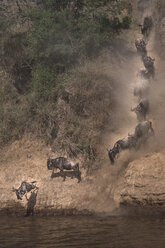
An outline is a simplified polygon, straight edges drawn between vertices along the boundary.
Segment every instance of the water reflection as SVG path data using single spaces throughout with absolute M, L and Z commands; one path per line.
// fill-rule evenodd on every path
M 115 248 L 165 248 L 165 220 L 161 218 L 155 218 L 147 217 L 143 218 L 127 217 L 88 217 L 81 216 L 63 217 L 31 217 L 27 218 L 23 217 L 1 217 L 0 222 L 0 247 L 10 248 L 47 248 L 74 247 L 78 248 L 81 247 L 98 248 L 96 247 L 106 248 L 110 247 Z

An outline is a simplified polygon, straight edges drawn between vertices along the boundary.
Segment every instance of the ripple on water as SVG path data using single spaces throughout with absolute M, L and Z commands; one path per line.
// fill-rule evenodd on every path
M 95 248 L 99 247 L 104 248 L 112 247 L 117 248 L 165 248 L 165 219 L 157 217 L 114 217 L 80 216 L 66 216 L 64 217 L 58 216 L 56 217 L 31 217 L 27 218 L 23 217 L 2 217 L 0 221 L 0 247 L 7 248 L 49 248 L 53 247 L 58 248 L 77 247 L 75 248 L 84 247 Z

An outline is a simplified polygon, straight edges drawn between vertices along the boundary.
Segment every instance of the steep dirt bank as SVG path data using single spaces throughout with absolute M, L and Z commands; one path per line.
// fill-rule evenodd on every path
M 115 198 L 123 205 L 129 205 L 147 207 L 145 206 L 156 207 L 164 210 L 165 204 L 165 185 L 164 180 L 165 180 L 164 176 L 165 168 L 165 152 L 160 153 L 155 153 L 147 155 L 143 158 L 134 161 L 130 163 L 124 174 L 120 179 L 116 188 L 115 193 Z
M 90 66 L 93 74 L 97 71 L 104 71 L 107 79 L 102 81 L 104 86 L 107 86 L 107 82 L 110 82 L 109 87 L 112 89 L 116 104 L 108 111 L 112 112 L 110 118 L 107 118 L 107 124 L 103 130 L 98 134 L 91 131 L 92 135 L 96 137 L 94 145 L 96 146 L 97 160 L 92 162 L 90 173 L 89 174 L 83 156 L 75 160 L 80 162 L 80 169 L 82 173 L 82 182 L 78 183 L 76 178 L 67 177 L 64 183 L 63 178 L 58 175 L 54 178 L 50 178 L 51 172 L 47 170 L 46 163 L 48 157 L 66 156 L 65 149 L 58 153 L 56 151 L 57 146 L 63 136 L 65 130 L 66 112 L 72 119 L 72 113 L 69 105 L 61 97 L 58 104 L 60 112 L 61 124 L 58 131 L 58 135 L 53 148 L 53 152 L 40 141 L 27 137 L 20 141 L 15 142 L 9 146 L 1 150 L 0 154 L 0 208 L 2 212 L 24 214 L 26 206 L 26 201 L 17 201 L 15 193 L 12 192 L 12 187 L 18 188 L 23 180 L 28 181 L 37 180 L 39 189 L 35 209 L 36 213 L 45 213 L 58 212 L 75 213 L 78 211 L 83 213 L 92 212 L 112 212 L 122 204 L 134 206 L 160 206 L 164 209 L 164 179 L 163 174 L 165 157 L 163 153 L 158 153 L 150 154 L 145 157 L 146 153 L 152 151 L 158 151 L 164 148 L 164 139 L 163 135 L 164 131 L 163 108 L 164 90 L 162 78 L 163 72 L 163 67 L 159 66 L 159 57 L 154 50 L 156 45 L 153 32 L 148 43 L 150 55 L 156 56 L 156 76 L 155 81 L 159 87 L 153 82 L 151 96 L 151 110 L 150 117 L 153 122 L 156 138 L 154 144 L 135 155 L 130 156 L 129 152 L 121 154 L 114 167 L 110 165 L 107 154 L 106 149 L 110 147 L 120 138 L 126 136 L 128 132 L 132 132 L 137 122 L 135 116 L 130 109 L 136 102 L 133 96 L 133 91 L 136 74 L 142 63 L 136 52 L 134 45 L 134 41 L 140 33 L 139 27 L 135 24 L 128 34 L 122 34 L 114 43 L 112 50 L 103 54 L 94 66 Z M 146 6 L 151 6 L 148 10 L 150 14 L 154 5 L 157 1 L 133 1 L 134 5 L 133 11 L 137 16 L 139 24 L 144 16 Z M 86 123 L 88 130 L 92 129 L 94 118 L 97 119 L 97 116 L 88 119 L 89 106 L 85 106 L 85 111 L 86 117 L 80 121 Z M 140 157 L 142 158 L 129 164 L 129 162 Z M 157 101 L 159 98 L 159 104 L 162 108 L 157 108 Z M 114 83 L 115 84 L 111 84 L 110 77 Z M 156 18 L 156 12 L 152 15 Z M 71 143 L 67 142 L 66 147 Z
M 51 148 L 44 145 L 41 141 L 28 137 L 18 141 L 1 150 L 0 173 L 0 210 L 14 213 L 25 213 L 26 201 L 17 201 L 15 193 L 12 192 L 12 187 L 18 188 L 23 180 L 28 181 L 37 180 L 39 189 L 37 197 L 36 212 L 44 211 L 48 213 L 52 211 L 60 211 L 64 209 L 70 211 L 73 209 L 84 212 L 84 210 L 102 212 L 111 212 L 116 206 L 111 196 L 112 186 L 116 180 L 120 167 L 110 167 L 106 149 L 113 144 L 116 138 L 128 132 L 136 122 L 136 118 L 130 111 L 132 103 L 132 82 L 136 72 L 135 68 L 140 61 L 136 54 L 134 46 L 134 35 L 131 30 L 128 34 L 123 34 L 115 40 L 113 45 L 102 54 L 98 60 L 87 63 L 83 68 L 83 73 L 76 72 L 80 74 L 81 82 L 78 76 L 74 78 L 76 84 L 80 86 L 74 88 L 73 84 L 67 88 L 65 94 L 61 96 L 58 100 L 56 112 L 57 128 L 50 117 L 50 112 L 55 110 L 49 106 L 49 115 L 42 115 L 42 109 L 39 109 L 39 113 L 46 123 L 47 127 L 48 135 L 52 136 L 51 128 L 54 128 L 54 141 Z M 82 175 L 82 182 L 77 183 L 77 178 L 73 178 L 67 177 L 65 183 L 61 177 L 50 178 L 51 172 L 47 170 L 46 163 L 48 157 L 65 156 L 74 157 L 75 153 L 77 157 L 76 161 L 80 161 L 80 168 Z M 37 126 L 30 131 L 35 133 L 35 128 L 41 129 L 37 121 Z M 91 152 L 93 147 L 97 156 L 92 156 Z M 34 126 L 33 122 L 28 125 Z M 79 144 L 78 153 L 76 149 Z M 119 110 L 120 115 L 116 115 Z M 12 124 L 13 120 L 8 122 Z M 83 141 L 78 143 L 77 140 Z M 16 1 L 20 3 L 23 1 Z
M 149 153 L 144 157 L 140 159 L 130 163 L 123 174 L 118 182 L 114 193 L 116 200 L 126 207 L 131 206 L 132 210 L 135 207 L 139 209 L 145 209 L 150 212 L 150 210 L 156 213 L 160 211 L 164 212 L 165 208 L 165 200 L 164 196 L 165 194 L 164 171 L 165 167 L 164 146 L 165 145 L 164 138 L 164 117 L 165 113 L 164 94 L 165 90 L 164 83 L 164 67 L 165 63 L 164 58 L 164 50 L 162 49 L 164 42 L 164 36 L 165 32 L 164 25 L 164 7 L 165 9 L 164 1 L 137 1 L 136 3 L 140 8 L 140 14 L 142 10 L 145 14 L 145 3 L 148 6 L 152 6 L 152 15 L 154 22 L 154 26 L 153 33 L 149 41 L 151 45 L 150 48 L 150 53 L 155 59 L 155 64 L 156 72 L 154 80 L 153 80 L 150 98 L 151 108 L 151 112 L 150 117 L 153 123 L 155 131 L 155 136 L 154 140 L 150 144 L 152 151 L 156 151 L 158 153 Z
M 13 186 L 17 188 L 23 180 L 31 182 L 30 181 L 38 180 L 37 185 L 39 188 L 37 199 L 37 203 L 35 207 L 36 212 L 44 212 L 48 214 L 52 212 L 60 212 L 64 210 L 70 212 L 75 209 L 77 211 L 83 212 L 87 210 L 87 212 L 99 211 L 111 211 L 114 207 L 113 199 L 110 199 L 111 182 L 109 182 L 108 177 L 109 168 L 107 167 L 91 176 L 86 176 L 86 172 L 82 167 L 81 170 L 82 182 L 78 183 L 77 178 L 73 178 L 67 177 L 64 183 L 62 177 L 51 178 L 51 171 L 48 171 L 46 165 L 47 158 L 50 153 L 50 149 L 40 142 L 32 139 L 27 140 L 27 139 L 18 142 L 14 142 L 11 146 L 3 150 L 1 154 L 0 183 L 1 186 L 0 191 L 0 209 L 2 213 L 12 213 L 25 214 L 26 200 L 20 201 L 16 200 L 16 195 L 12 191 Z
M 37 180 L 39 189 L 35 209 L 36 212 L 43 212 L 50 213 L 51 211 L 60 212 L 64 210 L 69 212 L 75 209 L 78 211 L 99 212 L 111 212 L 118 206 L 118 202 L 114 202 L 112 190 L 122 168 L 119 161 L 118 167 L 112 167 L 109 162 L 106 149 L 113 144 L 114 141 L 122 135 L 124 136 L 135 125 L 136 121 L 135 115 L 131 113 L 130 108 L 133 103 L 132 95 L 133 89 L 133 78 L 135 77 L 137 65 L 141 62 L 137 56 L 134 46 L 134 35 L 131 36 L 132 31 L 130 29 L 130 33 L 121 35 L 115 42 L 111 50 L 102 55 L 98 61 L 90 64 L 90 71 L 96 75 L 100 72 L 105 72 L 99 75 L 106 75 L 106 81 L 100 78 L 99 82 L 95 81 L 96 90 L 102 86 L 104 91 L 111 89 L 115 104 L 112 109 L 102 109 L 107 112 L 107 122 L 104 129 L 98 133 L 90 134 L 96 137 L 95 142 L 97 157 L 97 161 L 85 159 L 83 155 L 75 160 L 80 162 L 80 168 L 82 175 L 82 182 L 77 183 L 77 178 L 73 178 L 67 177 L 64 183 L 62 177 L 51 178 L 51 171 L 47 171 L 46 162 L 48 157 L 67 156 L 67 151 L 63 150 L 57 153 L 57 147 L 54 143 L 53 150 L 46 146 L 40 141 L 26 136 L 22 141 L 17 141 L 1 150 L 0 173 L 0 196 L 0 208 L 2 212 L 19 213 L 25 213 L 26 204 L 26 200 L 20 201 L 16 200 L 16 195 L 12 191 L 12 187 L 18 188 L 23 180 L 28 181 Z M 64 125 L 67 118 L 66 113 L 72 117 L 72 110 L 69 104 L 65 103 L 65 99 L 60 98 L 58 104 L 61 120 L 56 141 L 57 145 L 63 135 L 65 126 Z M 95 117 L 95 121 L 86 115 L 86 119 L 79 120 L 82 125 L 87 125 L 86 130 L 90 129 L 96 122 L 101 120 L 101 116 Z M 104 97 L 104 101 L 100 100 L 100 104 L 95 106 L 100 107 L 97 112 L 101 115 L 101 109 L 108 100 Z M 85 113 L 87 114 L 91 106 L 85 106 Z M 127 155 L 124 155 L 124 163 L 127 163 Z M 91 165 L 89 171 L 86 163 Z M 117 110 L 120 113 L 117 118 Z M 109 119 L 109 111 L 111 114 Z

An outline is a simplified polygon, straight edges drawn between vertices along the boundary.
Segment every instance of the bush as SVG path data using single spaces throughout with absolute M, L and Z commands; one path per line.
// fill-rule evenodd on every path
M 54 64 L 60 64 L 65 69 L 72 67 L 76 63 L 83 57 L 87 57 L 95 55 L 99 51 L 101 47 L 107 44 L 115 34 L 120 32 L 122 28 L 128 28 L 130 23 L 130 18 L 124 17 L 121 22 L 118 16 L 122 9 L 121 1 L 117 0 L 105 1 L 95 1 L 97 0 L 90 1 L 86 0 L 76 1 L 67 0 L 63 1 L 53 0 L 43 1 L 43 9 L 34 9 L 29 12 L 29 16 L 32 22 L 32 27 L 27 37 L 28 44 L 27 49 L 27 53 L 35 63 L 41 62 L 45 62 L 49 65 Z
M 123 30 L 124 29 L 128 29 L 129 28 L 132 21 L 131 17 L 129 16 L 125 16 L 124 18 L 123 16 L 122 25 Z
M 20 137 L 27 130 L 42 137 L 47 141 L 56 136 L 58 128 L 57 122 L 58 108 L 57 101 L 59 93 L 67 84 L 71 84 L 66 75 L 72 69 L 80 62 L 87 58 L 92 58 L 100 52 L 101 48 L 108 44 L 114 36 L 119 33 L 122 29 L 129 28 L 131 21 L 130 16 L 125 16 L 121 20 L 122 0 L 66 0 L 62 1 L 56 0 L 42 0 L 42 5 L 38 8 L 32 9 L 27 13 L 21 13 L 22 17 L 30 23 L 29 30 L 19 31 L 15 31 L 13 22 L 9 16 L 1 15 L 0 20 L 0 56 L 1 66 L 10 74 L 6 90 L 0 90 L 0 110 L 1 114 L 0 131 L 0 143 L 7 142 Z M 91 87 L 91 77 L 93 81 L 95 73 L 88 78 L 84 78 L 84 74 L 79 75 L 82 80 L 80 86 L 76 81 L 77 86 L 71 86 L 80 88 L 70 100 L 70 104 L 73 114 L 72 122 L 77 116 L 83 118 L 84 113 L 89 111 L 94 121 L 97 120 L 98 128 L 104 122 L 101 113 L 105 115 L 102 104 L 103 102 L 99 95 L 93 94 L 94 90 L 89 90 Z M 68 123 L 67 136 L 73 139 L 74 143 L 78 141 L 82 127 L 70 127 L 70 123 Z M 84 140 L 81 144 L 82 152 L 91 153 L 91 143 Z M 92 105 L 91 101 L 93 101 L 97 111 L 93 111 L 97 114 L 99 107 L 101 118 L 98 120 L 90 108 Z M 15 23 L 19 23 L 18 12 L 16 17 L 12 16 L 12 20 L 17 19 Z M 102 90 L 98 88 L 98 93 Z M 74 129 L 78 129 L 77 134 Z
M 38 97 L 44 99 L 42 100 L 47 100 L 49 97 L 49 95 L 54 85 L 56 75 L 55 72 L 54 68 L 43 64 L 37 64 L 37 65 L 33 71 L 32 76 L 32 89 L 36 94 Z

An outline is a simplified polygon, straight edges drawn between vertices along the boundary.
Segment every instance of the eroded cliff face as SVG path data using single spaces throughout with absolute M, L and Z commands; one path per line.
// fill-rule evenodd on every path
M 0 182 L 0 214 L 17 214 L 22 215 L 26 214 L 27 202 L 24 196 L 22 201 L 17 199 L 15 192 L 11 191 L 13 187 L 18 188 L 22 181 L 26 181 L 31 182 L 35 180 L 37 181 L 37 186 L 39 187 L 35 209 L 35 213 L 53 214 L 64 213 L 89 213 L 106 211 L 110 212 L 115 208 L 115 204 L 110 197 L 111 189 L 111 182 L 109 182 L 109 169 L 108 165 L 98 172 L 93 174 L 92 176 L 88 176 L 80 161 L 80 167 L 82 180 L 79 184 L 76 177 L 67 176 L 65 182 L 58 172 L 54 178 L 51 178 L 51 171 L 48 170 L 46 164 L 48 156 L 50 153 L 50 149 L 43 144 L 42 142 L 31 139 L 28 142 L 27 139 L 18 142 L 15 142 L 1 153 Z M 28 193 L 28 198 L 30 197 L 30 193 Z
M 159 153 L 154 153 L 147 155 L 143 158 L 134 161 L 129 164 L 123 176 L 119 181 L 115 191 L 115 195 L 116 199 L 123 205 L 129 205 L 147 207 L 145 206 L 155 207 L 155 206 L 163 209 L 165 206 L 165 152 Z
M 111 126 L 109 130 L 103 130 L 102 135 L 98 142 L 98 151 L 100 155 L 94 163 L 100 164 L 97 169 L 93 169 L 89 175 L 86 168 L 82 156 L 75 160 L 80 163 L 80 168 L 82 175 L 82 180 L 79 184 L 77 178 L 67 176 L 65 183 L 62 177 L 58 173 L 55 178 L 51 178 L 51 173 L 46 166 L 47 157 L 65 156 L 65 154 L 51 154 L 50 147 L 46 146 L 40 141 L 26 136 L 23 140 L 15 142 L 9 146 L 2 149 L 0 153 L 0 207 L 1 213 L 25 214 L 27 203 L 24 197 L 22 201 L 18 201 L 12 187 L 18 188 L 22 181 L 32 181 L 36 180 L 39 188 L 35 209 L 35 213 L 82 213 L 105 212 L 112 213 L 122 205 L 129 206 L 158 207 L 164 210 L 165 204 L 165 185 L 164 181 L 165 159 L 165 152 L 156 152 L 164 149 L 164 139 L 163 135 L 164 131 L 163 109 L 164 89 L 162 80 L 163 70 L 163 59 L 160 65 L 160 48 L 163 44 L 165 31 L 164 26 L 163 1 L 151 0 L 141 1 L 133 0 L 133 13 L 138 18 L 138 23 L 142 23 L 144 17 L 148 6 L 147 13 L 153 15 L 154 21 L 154 30 L 148 43 L 149 51 L 151 55 L 156 57 L 155 63 L 157 72 L 155 80 L 160 89 L 159 91 L 153 82 L 152 86 L 157 95 L 151 93 L 151 99 L 152 97 L 150 118 L 152 119 L 155 131 L 155 138 L 154 145 L 131 157 L 130 154 L 124 153 L 120 156 L 114 167 L 110 165 L 106 151 L 106 148 L 113 145 L 116 140 L 124 136 L 134 128 L 137 122 L 133 114 L 129 112 L 133 103 L 133 80 L 136 74 L 141 65 L 141 59 L 137 56 L 133 41 L 140 35 L 140 30 L 137 24 L 133 26 L 128 35 L 122 34 L 119 46 L 116 41 L 116 56 L 118 59 L 112 57 L 111 62 L 105 61 L 101 63 L 107 63 L 112 73 L 121 86 L 115 93 L 117 98 L 120 103 L 120 108 L 116 109 L 116 116 L 112 122 L 118 121 L 117 128 Z M 127 44 L 127 52 L 123 51 L 121 48 L 122 41 Z M 158 28 L 161 22 L 161 29 L 159 33 Z M 161 35 L 161 40 L 156 37 Z M 120 73 L 121 82 L 118 76 Z M 130 57 L 126 53 L 130 52 Z M 64 101 L 60 101 L 65 105 Z M 157 100 L 159 104 L 158 109 Z
M 149 49 L 150 54 L 155 58 L 155 77 L 152 83 L 151 87 L 150 104 L 151 102 L 150 117 L 154 126 L 155 132 L 155 136 L 153 141 L 151 141 L 151 144 L 153 151 L 161 151 L 159 152 L 149 153 L 140 159 L 134 161 L 129 164 L 117 184 L 114 194 L 115 199 L 123 206 L 137 207 L 141 209 L 154 210 L 153 212 L 157 213 L 159 210 L 164 212 L 165 208 L 165 185 L 164 176 L 165 164 L 164 143 L 164 116 L 165 112 L 164 103 L 165 90 L 164 85 L 164 67 L 165 63 L 164 58 L 164 40 L 165 32 L 164 17 L 165 5 L 164 1 L 159 0 L 157 1 L 135 1 L 136 3 L 134 11 L 139 13 L 138 6 L 140 6 L 140 12 L 142 11 L 147 14 L 148 10 L 145 10 L 144 5 L 153 6 L 149 11 L 154 21 L 154 27 L 151 36 L 148 41 Z M 146 147 L 144 147 L 145 152 Z

